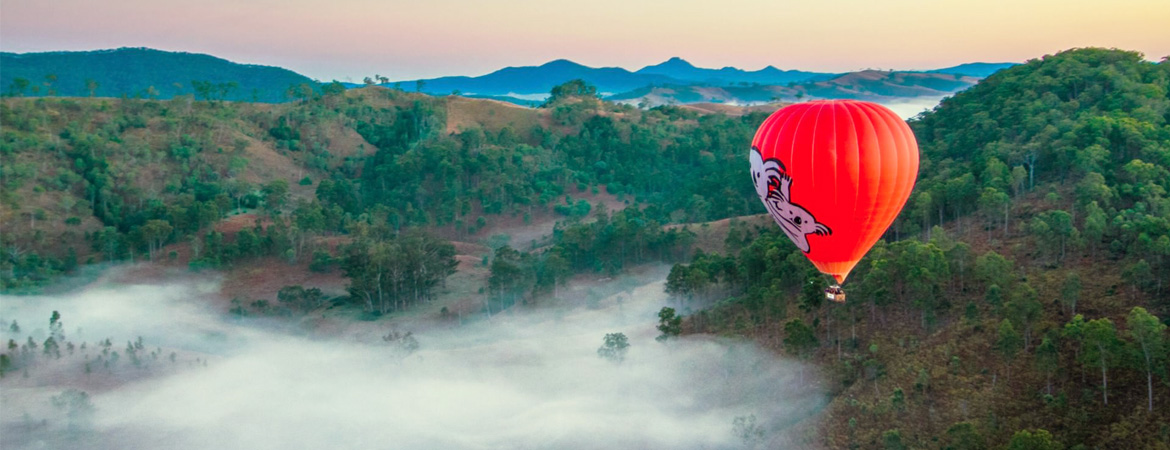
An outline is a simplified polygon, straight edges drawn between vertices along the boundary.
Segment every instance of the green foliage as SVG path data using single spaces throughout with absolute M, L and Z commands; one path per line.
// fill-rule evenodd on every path
M 575 79 L 553 87 L 551 91 L 551 95 L 547 103 L 548 105 L 559 103 L 571 98 L 590 97 L 597 97 L 597 88 L 580 79 Z
M 1148 403 L 1147 409 L 1152 412 L 1154 408 L 1154 396 L 1152 382 L 1154 373 L 1165 379 L 1170 375 L 1167 370 L 1167 362 L 1170 358 L 1167 353 L 1170 343 L 1166 335 L 1167 325 L 1141 307 L 1133 307 L 1126 319 L 1127 335 L 1133 348 L 1131 353 L 1136 355 L 1136 365 L 1138 369 L 1145 372 L 1147 377 Z
M 455 272 L 456 264 L 454 245 L 423 232 L 413 230 L 396 236 L 383 225 L 376 225 L 362 231 L 344 251 L 342 270 L 350 280 L 349 291 L 351 299 L 364 307 L 366 311 L 384 314 L 393 311 L 400 311 L 429 300 L 446 277 Z
M 886 430 L 882 435 L 882 445 L 885 450 L 907 450 L 908 447 L 903 443 L 900 430 L 896 429 L 889 430 Z
M 785 337 L 783 342 L 787 351 L 791 354 L 796 355 L 803 359 L 808 359 L 818 345 L 818 341 L 812 328 L 803 323 L 802 319 L 794 319 L 784 324 Z
M 1055 440 L 1049 432 L 1043 429 L 1037 429 L 1033 431 L 1025 430 L 1021 430 L 1015 433 L 1007 446 L 1007 450 L 1063 450 L 1065 447 Z
M 947 450 L 986 450 L 987 448 L 985 439 L 971 422 L 959 422 L 948 428 L 946 432 L 946 436 L 948 444 L 944 449 Z
M 1108 405 L 1108 369 L 1115 367 L 1119 364 L 1121 356 L 1121 343 L 1118 339 L 1115 327 L 1112 321 L 1106 318 L 1090 320 L 1085 323 L 1084 330 L 1081 340 L 1084 351 L 1081 357 L 1082 364 L 1099 368 L 1102 376 L 1102 385 L 1103 403 Z
M 893 409 L 897 411 L 903 411 L 906 407 L 906 400 L 904 392 L 901 388 L 895 388 L 890 398 L 890 404 Z
M 659 323 L 655 328 L 663 334 L 655 338 L 661 342 L 679 336 L 682 330 L 682 317 L 676 315 L 675 309 L 668 307 L 664 307 L 658 312 Z
M 1023 346 L 1023 340 L 1020 335 L 1015 329 L 1011 321 L 1007 319 L 1003 319 L 1000 323 L 998 329 L 998 338 L 996 342 L 996 350 L 1010 363 L 1016 356 Z
M 603 345 L 597 349 L 597 353 L 599 357 L 603 358 L 615 363 L 619 363 L 623 362 L 630 346 L 627 337 L 622 333 L 607 333 L 603 339 Z

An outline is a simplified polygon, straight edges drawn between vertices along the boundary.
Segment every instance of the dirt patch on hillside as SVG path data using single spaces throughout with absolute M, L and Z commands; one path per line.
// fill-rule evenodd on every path
M 358 157 L 371 154 L 375 152 L 376 148 L 368 142 L 359 134 L 355 130 L 340 123 L 333 123 L 326 129 L 326 138 L 329 142 L 329 146 L 328 150 L 330 154 L 335 159 L 334 164 L 339 165 L 348 157 Z
M 214 226 L 215 231 L 222 233 L 228 236 L 233 236 L 241 230 L 246 228 L 250 229 L 254 227 L 259 219 L 262 226 L 266 227 L 272 223 L 269 219 L 261 217 L 253 213 L 244 213 L 224 218 Z
M 309 174 L 306 168 L 294 161 L 288 156 L 282 154 L 264 142 L 248 137 L 241 137 L 249 142 L 244 151 L 249 161 L 246 170 L 240 177 L 248 182 L 259 185 L 277 179 L 288 180 L 290 200 L 300 198 L 311 199 L 315 193 L 314 185 L 299 185 L 299 181 Z
M 233 269 L 225 272 L 219 295 L 226 302 L 233 298 L 244 300 L 266 299 L 276 303 L 276 293 L 285 286 L 298 285 L 308 288 L 315 287 L 331 296 L 344 295 L 348 280 L 336 269 L 329 273 L 322 273 L 310 271 L 307 263 L 293 265 L 274 257 L 267 257 L 245 262 L 237 263 Z
M 547 111 L 530 108 L 496 100 L 484 99 L 473 99 L 455 96 L 447 98 L 447 133 L 458 133 L 464 130 L 475 128 L 480 128 L 486 131 L 497 132 L 505 127 L 509 127 L 520 137 L 526 140 L 531 138 L 530 133 L 533 127 L 539 125 L 544 126 L 543 116 L 548 116 Z

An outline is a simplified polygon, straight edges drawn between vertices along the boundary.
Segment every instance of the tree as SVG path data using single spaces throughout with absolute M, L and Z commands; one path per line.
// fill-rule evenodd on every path
M 1120 343 L 1117 337 L 1114 325 L 1108 318 L 1102 318 L 1089 321 L 1085 325 L 1082 341 L 1084 350 L 1082 357 L 1082 364 L 1099 366 L 1102 376 L 1103 403 L 1108 406 L 1108 383 L 1107 370 L 1117 365 L 1119 357 Z
M 807 274 L 805 282 L 801 287 L 800 309 L 806 312 L 811 313 L 819 310 L 825 304 L 825 295 L 824 290 L 828 287 L 823 275 L 818 271 L 814 269 L 810 269 Z
M 10 95 L 21 97 L 24 95 L 24 92 L 28 87 L 30 83 L 28 79 L 18 77 L 14 78 L 12 83 L 9 87 Z
M 549 104 L 557 103 L 567 98 L 580 97 L 596 97 L 596 87 L 589 84 L 583 80 L 579 79 L 575 79 L 553 87 L 550 92 Z
M 215 84 L 206 80 L 191 80 L 192 87 L 197 97 L 205 101 L 209 101 L 212 100 L 215 94 Z
M 559 298 L 559 286 L 564 284 L 572 274 L 572 269 L 568 261 L 558 253 L 551 253 L 543 260 L 544 264 L 545 272 L 550 279 L 554 289 L 554 298 Z
M 1139 366 L 1146 372 L 1147 378 L 1148 404 L 1148 411 L 1153 412 L 1153 388 L 1152 380 L 1154 372 L 1159 372 L 1161 376 L 1166 377 L 1167 342 L 1165 331 L 1167 327 L 1156 317 L 1150 314 L 1143 307 L 1134 307 L 1126 318 L 1127 334 L 1132 341 L 1138 356 Z
M 89 93 L 89 97 L 93 97 L 96 95 L 96 91 L 99 87 L 99 83 L 92 79 L 86 79 L 85 81 L 86 89 Z
M 1052 435 L 1047 431 L 1043 429 L 1037 429 L 1033 431 L 1021 430 L 1015 433 L 1007 446 L 1007 450 L 1062 450 L 1065 448 L 1060 443 L 1055 441 Z
M 381 232 L 386 236 L 370 236 L 368 231 L 358 230 L 359 238 L 346 247 L 342 267 L 345 274 L 350 280 L 349 292 L 352 300 L 364 303 L 366 311 L 381 314 L 394 310 L 404 310 L 431 298 L 435 288 L 454 272 L 457 265 L 453 244 L 419 231 L 411 230 L 394 237 L 383 222 Z
M 986 450 L 986 442 L 984 437 L 979 433 L 971 422 L 960 422 L 953 425 L 947 429 L 946 434 L 949 445 L 943 448 L 946 450 Z
M 1017 355 L 1022 346 L 1023 341 L 1019 334 L 1008 319 L 1003 319 L 1000 323 L 998 329 L 998 337 L 996 342 L 995 349 L 1004 357 L 1007 369 L 1007 377 L 1010 382 L 1011 364 Z
M 1003 294 L 1001 288 L 995 284 L 991 284 L 985 292 L 984 300 L 987 304 L 996 307 L 1000 307 L 1003 303 Z
M 1046 248 L 1050 250 L 1055 261 L 1059 262 L 1064 259 L 1068 240 L 1074 236 L 1075 229 L 1072 223 L 1071 215 L 1063 210 L 1045 212 L 1033 219 L 1030 229 L 1040 243 L 1040 248 Z
M 886 450 L 906 450 L 907 446 L 902 441 L 902 437 L 900 431 L 897 429 L 890 429 L 892 430 L 887 430 L 882 434 L 883 448 Z
M 154 260 L 157 251 L 160 250 L 163 244 L 169 237 L 173 231 L 173 227 L 166 220 L 151 219 L 141 229 L 143 238 L 148 244 L 148 255 L 151 260 Z
M 1081 361 L 1081 352 L 1083 348 L 1084 335 L 1086 323 L 1082 315 L 1077 314 L 1066 324 L 1061 331 L 1061 336 L 1074 344 L 1074 359 Z M 1081 375 L 1084 382 L 1084 371 L 1082 368 Z
M 597 350 L 598 356 L 616 363 L 621 363 L 624 359 L 628 351 L 629 345 L 627 337 L 622 333 L 607 333 L 603 339 L 603 345 Z
M 1044 373 L 1046 378 L 1046 392 L 1051 395 L 1052 389 L 1052 375 L 1059 367 L 1059 349 L 1056 344 L 1055 337 L 1045 336 L 1039 345 L 1036 349 L 1034 361 L 1037 369 Z
M 1011 293 L 1011 300 L 1005 305 L 1004 309 L 1007 316 L 1017 328 L 1023 330 L 1024 348 L 1030 347 L 1032 326 L 1043 316 L 1043 306 L 1038 300 L 1038 293 L 1026 282 L 1022 282 Z
M 789 353 L 797 356 L 803 360 L 808 359 L 819 344 L 813 329 L 803 323 L 801 319 L 797 318 L 792 320 L 785 324 L 784 329 L 786 336 L 783 341 L 785 348 Z M 801 365 L 799 383 L 803 386 L 803 365 Z
M 668 307 L 664 307 L 658 312 L 659 323 L 656 327 L 662 334 L 655 339 L 661 342 L 680 335 L 682 330 L 681 322 L 682 318 L 676 315 L 676 311 L 672 308 Z
M 68 422 L 69 429 L 75 431 L 87 429 L 92 421 L 95 409 L 87 393 L 76 389 L 69 389 L 51 398 L 52 405 L 63 411 Z
M 1079 300 L 1081 288 L 1081 283 L 1078 272 L 1070 271 L 1063 282 L 1061 292 L 1061 303 L 1068 307 L 1071 315 L 1075 316 L 1077 303 Z
M 303 308 L 302 300 L 305 294 L 305 289 L 301 286 L 295 285 L 293 286 L 283 286 L 278 292 L 277 298 L 280 303 L 287 304 L 290 309 L 297 308 Z
M 993 187 L 986 187 L 982 193 L 978 201 L 981 210 L 988 224 L 987 228 L 989 239 L 996 223 L 1002 219 L 1005 238 L 1008 230 L 1008 219 L 1010 215 L 1011 198 L 1007 194 Z
M 1087 243 L 1091 254 L 1099 246 L 1106 232 L 1108 221 L 1108 216 L 1095 200 L 1085 207 L 1085 217 L 1082 229 L 1082 235 Z
M 1002 288 L 1006 288 L 1010 286 L 1012 272 L 1013 270 L 1013 263 L 997 253 L 993 251 L 988 251 L 976 259 L 975 268 L 976 277 L 988 285 L 997 285 Z
M 262 191 L 265 196 L 264 201 L 267 208 L 272 211 L 279 210 L 287 200 L 289 188 L 287 180 L 281 179 L 276 179 L 264 185 Z
M 525 292 L 529 291 L 535 280 L 531 268 L 531 257 L 527 254 L 523 254 L 509 246 L 505 245 L 496 249 L 489 271 L 488 286 L 490 295 L 500 303 L 501 309 L 513 305 L 524 296 Z
M 64 334 L 64 326 L 62 321 L 61 323 L 61 316 L 58 311 L 54 310 L 51 314 L 49 323 L 49 327 L 51 336 L 56 338 L 59 341 L 64 341 L 65 337 Z

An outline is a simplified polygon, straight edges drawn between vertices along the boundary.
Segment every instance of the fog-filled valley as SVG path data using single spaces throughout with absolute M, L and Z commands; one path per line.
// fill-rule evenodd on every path
M 258 449 L 317 448 L 732 448 L 766 443 L 769 448 L 794 437 L 788 428 L 816 414 L 824 399 L 812 383 L 801 384 L 799 363 L 783 360 L 748 343 L 700 336 L 657 342 L 654 317 L 667 300 L 663 290 L 664 267 L 590 286 L 588 292 L 617 293 L 587 302 L 571 300 L 586 290 L 567 288 L 561 304 L 464 320 L 465 324 L 389 320 L 334 324 L 344 328 L 324 336 L 302 326 L 234 316 L 207 306 L 219 288 L 217 278 L 194 276 L 163 284 L 126 284 L 109 274 L 81 290 L 52 296 L 2 297 L 3 338 L 42 343 L 53 333 L 64 334 L 59 356 L 42 348 L 29 351 L 26 370 L 6 376 L 1 419 L 4 448 L 225 448 Z M 607 333 L 628 335 L 628 353 L 622 358 L 602 358 L 597 351 Z M 46 325 L 53 311 L 60 312 L 60 331 Z M 21 331 L 7 329 L 15 320 Z

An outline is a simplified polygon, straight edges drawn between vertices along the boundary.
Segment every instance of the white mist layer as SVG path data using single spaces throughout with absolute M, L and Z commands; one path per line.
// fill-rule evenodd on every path
M 904 98 L 887 101 L 877 101 L 881 104 L 891 110 L 904 120 L 910 119 L 939 105 L 941 101 L 949 96 L 927 97 L 916 97 Z
M 28 336 L 55 309 L 62 312 L 67 334 L 79 324 L 89 344 L 108 335 L 116 344 L 142 335 L 149 349 L 161 345 L 167 353 L 175 349 L 184 354 L 174 370 L 156 370 L 153 376 L 125 377 L 113 386 L 90 391 L 96 411 L 90 433 L 61 439 L 64 419 L 48 405 L 48 397 L 85 383 L 79 363 L 33 368 L 28 380 L 9 374 L 2 382 L 4 448 L 73 447 L 135 449 L 160 448 L 183 449 L 417 448 L 458 449 L 532 448 L 741 448 L 745 442 L 732 431 L 735 417 L 754 415 L 771 447 L 782 444 L 784 427 L 813 415 L 822 403 L 819 391 L 797 385 L 798 366 L 747 345 L 706 338 L 684 338 L 664 344 L 654 341 L 656 314 L 665 301 L 660 280 L 601 302 L 601 307 L 501 314 L 473 325 L 414 329 L 421 350 L 405 357 L 392 346 L 353 332 L 342 338 L 314 339 L 242 324 L 225 315 L 202 306 L 210 287 L 191 283 L 165 286 L 111 286 L 64 297 L 0 298 L 0 318 L 20 321 Z M 596 356 L 605 333 L 624 332 L 632 345 L 624 362 L 617 364 Z M 40 431 L 20 431 L 24 413 L 51 421 Z M 209 361 L 206 366 L 182 362 L 197 356 Z M 390 327 L 377 321 L 368 325 L 383 334 Z

